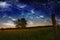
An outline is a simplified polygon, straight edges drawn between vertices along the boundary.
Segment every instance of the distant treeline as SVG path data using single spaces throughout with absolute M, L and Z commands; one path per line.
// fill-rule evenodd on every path
M 20 28 L 1 28 L 0 30 L 11 30 L 22 29 L 28 29 L 39 28 L 43 28 L 52 27 L 54 26 L 49 25 L 51 26 L 36 26 L 32 27 Z M 59 24 L 58 27 L 60 27 Z

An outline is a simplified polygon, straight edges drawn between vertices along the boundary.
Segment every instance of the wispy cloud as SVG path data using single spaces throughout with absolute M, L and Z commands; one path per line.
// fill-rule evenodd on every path
M 18 4 L 17 7 L 20 8 L 24 8 L 28 5 L 22 5 Z
M 8 26 L 14 26 L 14 23 L 13 22 L 8 20 L 7 22 L 3 23 L 3 25 Z

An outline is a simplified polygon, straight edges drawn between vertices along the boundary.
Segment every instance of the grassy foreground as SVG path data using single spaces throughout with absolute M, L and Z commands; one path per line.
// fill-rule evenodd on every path
M 53 29 L 52 27 L 48 27 L 46 28 L 39 28 L 29 29 L 25 29 L 13 30 L 0 30 L 0 40 L 54 40 L 54 36 Z M 59 31 L 59 33 L 60 33 L 60 32 Z M 60 34 L 59 35 L 60 37 Z

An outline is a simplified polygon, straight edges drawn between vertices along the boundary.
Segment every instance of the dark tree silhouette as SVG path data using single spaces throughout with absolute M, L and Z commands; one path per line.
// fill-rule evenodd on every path
M 14 22 L 16 26 L 16 28 L 20 28 L 21 26 L 21 22 L 19 18 L 18 20 L 14 21 Z
M 27 24 L 27 22 L 25 18 L 20 18 L 22 19 L 19 19 L 13 22 L 15 23 L 17 28 L 25 28 Z
M 25 18 L 21 18 L 20 22 L 21 20 L 21 28 L 25 28 L 27 24 L 27 22 Z
M 55 40 L 58 40 L 58 27 L 57 26 L 55 14 L 50 15 L 52 16 L 52 21 L 54 32 Z

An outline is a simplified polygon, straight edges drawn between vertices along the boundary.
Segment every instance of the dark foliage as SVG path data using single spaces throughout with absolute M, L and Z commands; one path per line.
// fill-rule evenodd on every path
M 27 24 L 27 22 L 25 18 L 20 18 L 22 19 L 19 19 L 13 22 L 15 23 L 17 28 L 25 28 Z

